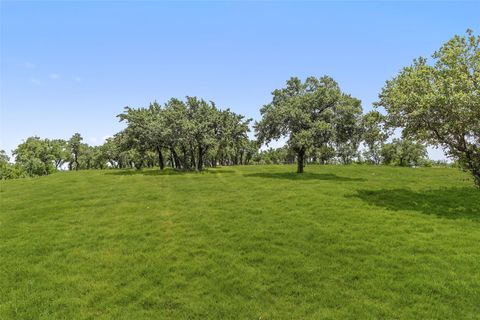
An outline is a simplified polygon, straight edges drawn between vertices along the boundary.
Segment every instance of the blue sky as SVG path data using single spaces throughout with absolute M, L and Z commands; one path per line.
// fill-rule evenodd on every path
M 468 27 L 480 33 L 480 3 L 472 2 L 200 2 L 58 2 L 24 2 L 0 1 L 0 76 L 0 149 L 11 150 L 25 138 L 34 135 L 50 138 L 66 138 L 79 131 L 87 143 L 97 144 L 123 127 L 115 117 L 126 106 L 146 106 L 152 100 L 163 102 L 172 97 L 195 95 L 214 101 L 221 106 L 255 119 L 259 118 L 259 108 L 270 101 L 270 92 L 282 86 L 290 76 L 329 75 L 338 81 L 343 90 L 362 100 L 364 110 L 369 110 L 383 84 L 416 57 L 429 55 L 455 34 L 463 34 Z M 432 158 L 442 158 L 441 151 L 432 151 Z

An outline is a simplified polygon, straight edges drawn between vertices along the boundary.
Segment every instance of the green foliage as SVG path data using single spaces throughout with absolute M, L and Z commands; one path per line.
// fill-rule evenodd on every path
M 364 150 L 363 155 L 368 162 L 375 164 L 380 164 L 381 160 L 381 150 L 389 135 L 386 129 L 384 128 L 385 118 L 381 113 L 375 110 L 372 110 L 364 115 L 362 121 L 362 128 L 363 126 L 362 136 L 366 149 Z
M 79 159 L 82 146 L 81 142 L 83 139 L 79 133 L 75 133 L 69 140 L 68 143 L 68 147 L 70 154 L 69 165 L 69 169 L 72 170 L 72 169 L 79 170 L 80 166 Z
M 380 153 L 384 164 L 392 164 L 402 166 L 418 166 L 425 163 L 427 159 L 427 151 L 425 146 L 419 143 L 413 142 L 409 140 L 405 139 L 395 139 L 391 142 L 383 145 Z
M 123 167 L 119 165 L 121 164 L 120 157 L 120 142 L 118 142 L 119 138 L 118 134 L 115 138 L 107 138 L 105 142 L 101 147 L 100 145 L 100 151 L 99 151 L 102 155 L 107 164 L 111 167 Z
M 0 164 L 4 164 L 9 163 L 10 158 L 8 156 L 4 150 L 0 150 Z
M 187 97 L 185 102 L 172 97 L 163 107 L 156 102 L 145 108 L 136 109 L 127 107 L 123 113 L 118 116 L 121 121 L 127 122 L 127 128 L 115 136 L 121 141 L 118 149 L 125 151 L 133 149 L 138 153 L 134 163 L 135 167 L 142 168 L 146 159 L 147 153 L 152 151 L 158 153 L 158 164 L 162 170 L 167 161 L 172 167 L 181 170 L 203 170 L 205 165 L 214 167 L 218 164 L 226 165 L 231 164 L 244 164 L 249 161 L 258 148 L 247 137 L 250 120 L 227 109 L 222 111 L 216 107 L 215 103 L 192 97 Z M 151 159 L 150 163 L 157 162 Z
M 323 164 L 327 164 L 336 162 L 334 160 L 337 153 L 334 147 L 330 144 L 325 144 L 315 149 L 312 160 L 313 163 L 317 163 L 317 159 L 318 159 L 318 163 Z
M 60 169 L 63 164 L 69 161 L 70 157 L 70 155 L 68 149 L 68 144 L 65 140 L 59 139 L 55 139 L 50 141 L 51 148 L 51 152 L 55 166 L 57 170 Z
M 15 162 L 30 176 L 38 176 L 50 174 L 56 170 L 54 163 L 55 156 L 54 158 L 55 143 L 47 139 L 43 139 L 36 137 L 29 137 L 14 150 L 13 154 L 15 157 Z
M 341 102 L 334 110 L 334 117 L 333 122 L 335 129 L 335 133 L 334 144 L 337 155 L 342 164 L 352 164 L 353 159 L 358 156 L 358 148 L 361 142 L 363 129 L 362 124 L 362 111 L 361 101 L 348 95 L 343 94 Z
M 467 175 L 453 168 L 419 168 L 414 170 L 398 167 L 374 166 L 312 166 L 302 175 L 295 174 L 293 165 L 283 166 L 240 166 L 209 169 L 201 173 L 167 170 L 89 170 L 56 174 L 35 179 L 0 181 L 0 319 L 371 319 L 476 319 L 480 313 L 480 267 L 480 193 L 472 187 Z
M 12 179 L 23 178 L 28 177 L 29 175 L 25 170 L 24 168 L 17 164 L 0 164 L 0 180 Z
M 10 179 L 14 179 L 18 178 L 27 177 L 28 175 L 25 171 L 20 165 L 11 163 L 9 161 L 10 159 L 4 150 L 0 150 L 0 180 Z
M 433 54 L 434 64 L 430 65 L 425 58 L 416 59 L 411 66 L 405 68 L 393 79 L 387 82 L 380 95 L 380 101 L 376 104 L 385 108 L 388 113 L 389 126 L 402 127 L 404 136 L 436 145 L 441 145 L 449 155 L 458 161 L 462 168 L 471 172 L 477 185 L 480 187 L 480 58 L 480 37 L 469 30 L 465 36 L 455 36 L 444 44 L 438 51 Z
M 425 58 L 416 59 L 412 66 L 404 68 L 397 77 L 387 82 L 376 105 L 386 108 L 387 117 L 375 110 L 362 115 L 361 101 L 341 91 L 339 85 L 330 77 L 309 77 L 303 82 L 295 77 L 288 79 L 285 88 L 272 91 L 272 101 L 261 108 L 262 119 L 255 124 L 257 142 L 247 137 L 251 120 L 231 111 L 218 109 L 214 102 L 187 96 L 185 100 L 172 98 L 163 105 L 155 102 L 144 108 L 127 108 L 117 117 L 127 124 L 126 128 L 97 148 L 83 143 L 81 135 L 76 133 L 67 141 L 29 138 L 14 151 L 17 166 L 15 171 L 1 153 L 2 176 L 46 175 L 68 163 L 69 169 L 140 168 L 159 166 L 162 171 L 167 164 L 178 170 L 203 170 L 205 166 L 209 167 L 255 163 L 286 163 L 297 162 L 297 172 L 303 172 L 305 163 L 336 163 L 349 164 L 355 161 L 377 164 L 381 162 L 403 166 L 416 165 L 434 165 L 426 159 L 425 144 L 442 146 L 460 167 L 471 172 L 476 183 L 480 186 L 480 80 L 480 39 L 469 30 L 464 37 L 456 36 L 441 47 L 433 56 L 435 63 L 430 66 Z M 260 146 L 282 138 L 288 139 L 286 147 L 259 152 Z M 396 127 L 402 128 L 403 139 L 386 144 L 388 137 Z M 362 141 L 365 147 L 361 155 L 358 149 Z
M 330 144 L 336 144 L 339 148 L 339 155 L 347 162 L 357 148 L 360 141 L 356 119 L 361 113 L 360 101 L 342 93 L 337 83 L 327 75 L 320 78 L 308 77 L 303 84 L 300 79 L 293 77 L 288 80 L 285 88 L 279 89 L 272 92 L 272 103 L 261 107 L 262 120 L 255 125 L 257 138 L 260 143 L 267 143 L 282 138 L 287 138 L 289 147 L 296 153 L 297 161 L 297 172 L 302 173 L 306 155 L 310 154 L 317 148 Z
M 82 138 L 80 134 L 76 133 L 68 142 L 61 139 L 42 139 L 38 137 L 29 137 L 12 152 L 15 157 L 15 164 L 9 163 L 6 154 L 3 150 L 0 153 L 0 179 L 9 179 L 32 176 L 48 175 L 60 169 L 64 164 L 68 163 L 70 170 L 89 169 L 102 169 L 106 167 L 109 160 L 108 149 L 109 145 L 107 142 L 105 147 L 101 146 L 93 147 L 81 142 Z
M 254 159 L 255 163 L 260 164 L 291 164 L 295 162 L 295 155 L 289 147 L 285 146 L 281 148 L 270 148 L 266 150 L 260 152 L 256 154 Z

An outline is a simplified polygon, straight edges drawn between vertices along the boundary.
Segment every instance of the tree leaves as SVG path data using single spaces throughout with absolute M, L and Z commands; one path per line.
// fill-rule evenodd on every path
M 272 91 L 272 102 L 261 108 L 262 119 L 255 124 L 256 136 L 260 143 L 266 143 L 283 138 L 287 138 L 287 145 L 297 154 L 298 162 L 302 161 L 300 155 L 305 153 L 314 154 L 316 149 L 322 148 L 329 144 L 336 144 L 340 156 L 346 162 L 356 154 L 361 137 L 360 122 L 362 110 L 360 101 L 346 94 L 342 93 L 338 85 L 331 77 L 324 76 L 320 78 L 308 77 L 303 83 L 296 77 L 290 78 L 286 83 L 286 87 Z
M 375 105 L 384 107 L 388 114 L 387 121 L 391 127 L 403 127 L 403 136 L 442 146 L 449 155 L 458 161 L 462 168 L 471 172 L 477 185 L 480 186 L 480 89 L 478 85 L 480 81 L 480 37 L 475 37 L 472 31 L 468 30 L 465 36 L 455 36 L 444 44 L 441 48 L 432 55 L 434 65 L 429 65 L 426 58 L 415 59 L 411 66 L 404 68 L 394 79 L 387 81 L 379 96 L 380 100 Z

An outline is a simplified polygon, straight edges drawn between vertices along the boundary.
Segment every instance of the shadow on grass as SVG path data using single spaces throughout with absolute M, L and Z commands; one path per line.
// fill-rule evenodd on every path
M 358 190 L 356 195 L 353 196 L 361 199 L 369 204 L 385 208 L 393 211 L 408 210 L 420 212 L 424 214 L 432 214 L 442 218 L 454 219 L 465 218 L 480 221 L 480 191 L 473 188 L 449 188 L 417 192 L 405 189 Z
M 208 169 L 200 172 L 194 171 L 186 171 L 176 170 L 168 168 L 161 171 L 158 169 L 151 169 L 143 170 L 129 169 L 117 170 L 110 172 L 106 172 L 105 175 L 133 176 L 133 175 L 156 176 L 184 175 L 192 175 L 213 174 L 225 174 L 236 172 L 232 170 L 218 168 L 216 169 Z
M 344 177 L 338 176 L 334 174 L 324 174 L 304 172 L 305 173 L 300 174 L 293 172 L 271 173 L 266 173 L 261 172 L 259 173 L 245 174 L 244 177 L 254 177 L 274 179 L 300 180 L 320 180 L 343 181 L 366 181 L 362 178 L 354 178 Z

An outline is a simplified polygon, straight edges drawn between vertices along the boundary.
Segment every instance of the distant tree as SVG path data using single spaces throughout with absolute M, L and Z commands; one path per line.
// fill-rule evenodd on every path
M 190 128 L 191 128 L 186 104 L 183 101 L 173 98 L 166 102 L 163 115 L 165 123 L 167 124 L 164 128 L 163 136 L 168 147 L 170 161 L 171 167 L 178 169 L 189 169 L 195 166 L 195 151 L 192 140 Z M 179 155 L 181 151 L 184 155 L 182 160 Z M 186 158 L 190 155 L 190 159 Z
M 69 158 L 68 145 L 66 141 L 61 139 L 55 139 L 50 141 L 50 145 L 54 163 L 57 170 L 66 162 L 67 162 Z
M 249 140 L 247 137 L 247 140 L 245 150 L 245 157 L 244 164 L 247 165 L 248 165 L 258 153 L 259 149 L 259 145 L 257 141 L 253 140 Z
M 205 157 L 210 149 L 216 144 L 215 128 L 216 116 L 216 108 L 213 102 L 208 103 L 202 99 L 198 99 L 195 97 L 187 97 L 187 101 L 186 103 L 188 112 L 189 126 L 189 134 L 192 138 L 192 143 L 194 143 L 197 151 L 196 170 L 201 171 L 203 168 Z
M 80 166 L 79 159 L 81 148 L 82 143 L 81 142 L 83 139 L 79 133 L 76 133 L 69 139 L 68 144 L 69 151 L 71 155 L 71 159 L 69 163 L 69 170 L 71 170 L 75 167 L 75 170 L 79 170 Z
M 114 137 L 111 137 L 106 139 L 104 143 L 100 146 L 99 147 L 99 152 L 101 152 L 101 154 L 105 161 L 110 167 L 115 168 L 119 167 L 119 147 Z
M 85 143 L 81 143 L 80 146 L 80 150 L 78 160 L 80 169 L 91 169 L 95 166 L 94 165 L 95 147 L 89 145 Z
M 398 151 L 397 149 L 397 145 L 396 145 L 392 143 L 387 143 L 383 145 L 380 151 L 381 161 L 384 164 L 394 164 L 397 158 Z
M 364 115 L 362 119 L 363 132 L 362 133 L 363 140 L 366 148 L 363 153 L 363 156 L 369 161 L 375 164 L 379 164 L 381 161 L 381 150 L 389 135 L 387 131 L 384 128 L 385 118 L 379 111 L 373 110 Z
M 166 128 L 168 127 L 168 123 L 165 122 L 164 111 L 158 103 L 156 102 L 149 105 L 149 114 L 148 134 L 150 138 L 149 142 L 150 148 L 156 152 L 158 157 L 158 162 L 160 170 L 163 170 L 165 166 L 165 154 L 164 150 L 168 148 L 166 141 L 168 132 L 167 134 Z
M 297 160 L 297 173 L 303 173 L 307 152 L 324 145 L 335 138 L 334 115 L 335 110 L 343 105 L 353 101 L 350 96 L 343 95 L 338 85 L 332 78 L 325 76 L 320 78 L 310 77 L 303 83 L 296 77 L 289 79 L 285 88 L 272 91 L 272 102 L 261 108 L 262 120 L 255 125 L 258 142 L 267 143 L 282 138 L 287 138 L 289 147 L 295 152 Z
M 362 127 L 362 110 L 361 101 L 348 95 L 344 94 L 339 104 L 334 109 L 334 116 L 333 120 L 335 133 L 335 137 L 334 141 L 337 155 L 342 164 L 349 164 L 352 162 L 353 158 L 357 156 L 359 145 L 361 141 L 363 128 Z
M 48 139 L 42 139 L 36 136 L 28 138 L 16 148 L 13 152 L 17 164 L 24 168 L 28 175 L 32 176 L 49 174 L 55 171 L 55 167 L 53 163 L 54 157 L 52 151 L 51 144 Z
M 425 58 L 416 59 L 411 66 L 405 68 L 393 79 L 387 82 L 380 94 L 377 106 L 383 106 L 388 113 L 388 121 L 391 126 L 403 128 L 403 136 L 422 141 L 435 145 L 441 145 L 448 154 L 458 161 L 459 165 L 473 175 L 476 185 L 480 188 L 480 46 L 480 36 L 476 36 L 469 30 L 465 36 L 456 36 L 447 42 L 436 52 L 432 56 L 435 62 L 430 66 Z
M 4 150 L 0 150 L 0 180 L 9 179 L 15 178 L 10 174 L 12 164 L 9 163 L 9 159 L 10 159 Z
M 252 142 L 248 139 L 249 125 L 252 119 L 247 119 L 243 116 L 235 113 L 228 109 L 217 112 L 214 119 L 214 129 L 215 143 L 213 147 L 215 149 L 212 155 L 212 165 L 216 165 L 219 162 L 224 165 L 230 163 L 234 165 L 243 164 L 258 150 L 256 143 Z
M 4 164 L 9 163 L 10 158 L 9 157 L 4 150 L 0 150 L 0 164 Z
M 106 154 L 102 151 L 104 151 L 104 149 L 102 145 L 98 146 L 94 146 L 90 148 L 92 148 L 92 168 L 99 169 L 104 169 L 106 166 L 108 160 L 107 159 Z
M 124 112 L 118 115 L 120 121 L 124 121 L 127 122 L 127 127 L 123 131 L 122 147 L 124 150 L 132 148 L 136 150 L 135 163 L 135 167 L 139 169 L 144 166 L 145 157 L 148 150 L 153 150 L 157 149 L 159 153 L 161 157 L 161 151 L 157 142 L 159 137 L 159 133 L 154 131 L 154 122 L 157 118 L 160 111 L 159 104 L 155 103 L 149 106 L 149 108 L 142 108 L 134 109 L 136 108 L 125 107 Z M 160 167 L 163 169 L 162 162 Z
M 425 146 L 419 143 L 404 139 L 395 139 L 390 143 L 384 144 L 381 150 L 381 155 L 385 164 L 393 164 L 401 166 L 416 166 L 424 162 L 427 158 L 427 151 Z
M 257 162 L 261 164 L 280 164 L 295 163 L 295 154 L 292 154 L 291 150 L 286 146 L 278 148 L 271 148 L 264 150 L 259 153 L 257 158 Z
M 0 180 L 12 179 L 21 178 L 29 176 L 28 174 L 23 167 L 18 164 L 11 163 L 7 162 L 0 162 Z
M 218 163 L 227 164 L 243 164 L 248 157 L 252 157 L 252 146 L 249 142 L 247 135 L 250 119 L 245 120 L 243 116 L 233 113 L 229 109 L 219 110 L 214 103 L 195 97 L 187 97 L 185 101 L 173 98 L 168 101 L 163 107 L 157 103 L 153 103 L 147 108 L 132 108 L 126 107 L 123 113 L 119 115 L 120 121 L 125 121 L 128 125 L 121 133 L 116 135 L 122 155 L 136 158 L 135 167 L 139 167 L 144 162 L 148 166 L 158 163 L 161 170 L 168 161 L 174 169 L 190 170 L 194 169 L 200 171 L 206 165 L 214 166 Z M 152 150 L 158 154 L 158 161 L 151 158 Z M 135 153 L 124 153 L 130 149 L 135 149 Z
M 315 162 L 319 161 L 318 162 L 321 164 L 326 164 L 331 163 L 334 159 L 336 155 L 336 151 L 334 147 L 330 144 L 325 144 L 316 149 L 314 154 Z

